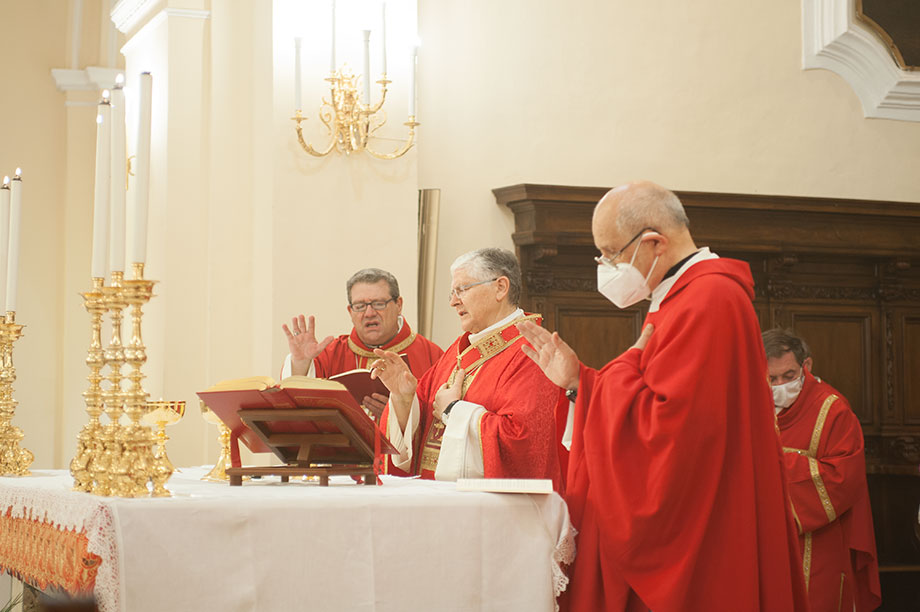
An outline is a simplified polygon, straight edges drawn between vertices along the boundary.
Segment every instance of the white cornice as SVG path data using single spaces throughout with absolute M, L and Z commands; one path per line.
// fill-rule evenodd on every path
M 208 19 L 211 11 L 200 9 L 195 9 L 171 7 L 166 6 L 167 2 L 163 0 L 119 0 L 110 13 L 112 20 L 119 31 L 126 34 L 135 30 L 142 26 L 145 20 L 149 20 L 151 15 L 165 13 L 167 17 L 179 17 L 197 19 Z
M 899 67 L 885 45 L 872 31 L 856 20 L 853 0 L 803 0 L 803 69 L 829 69 L 841 76 L 859 96 L 866 117 L 916 121 L 920 121 L 920 72 L 906 71 Z
M 52 69 L 51 73 L 59 90 L 64 92 L 73 91 L 87 91 L 107 89 L 114 87 L 116 76 L 125 72 L 121 69 L 104 67 L 88 67 L 84 70 L 64 69 Z

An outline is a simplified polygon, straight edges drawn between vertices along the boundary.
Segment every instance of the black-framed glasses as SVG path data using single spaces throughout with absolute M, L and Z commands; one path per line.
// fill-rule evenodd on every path
M 485 280 L 472 283 L 455 288 L 451 289 L 449 296 L 449 301 L 453 300 L 454 297 L 460 298 L 463 294 L 471 288 L 480 285 L 493 282 L 499 279 L 494 277 L 493 279 Z
M 360 313 L 365 311 L 369 305 L 374 311 L 381 311 L 385 309 L 390 302 L 395 302 L 395 298 L 390 298 L 386 300 L 378 300 L 367 302 L 356 302 L 348 305 L 352 311 Z
M 657 230 L 651 227 L 644 227 L 632 238 L 628 241 L 626 245 L 618 251 L 611 257 L 599 256 L 593 258 L 597 263 L 613 267 L 615 266 L 615 262 L 628 247 L 645 232 L 648 230 L 659 233 Z

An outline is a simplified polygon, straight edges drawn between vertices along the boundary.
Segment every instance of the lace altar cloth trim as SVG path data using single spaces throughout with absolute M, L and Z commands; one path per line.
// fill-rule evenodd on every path
M 28 478 L 28 486 L 17 485 L 25 481 L 17 478 L 0 478 L 0 567 L 43 589 L 49 586 L 61 588 L 74 595 L 85 594 L 93 590 L 100 612 L 119 612 L 119 579 L 116 534 L 112 513 L 105 498 L 71 491 L 72 477 L 66 472 L 44 472 L 33 469 L 33 476 Z

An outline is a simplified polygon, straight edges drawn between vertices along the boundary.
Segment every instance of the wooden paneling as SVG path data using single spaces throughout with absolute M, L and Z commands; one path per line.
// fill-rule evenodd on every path
M 721 256 L 748 261 L 755 281 L 755 308 L 763 329 L 779 326 L 792 327 L 809 342 L 815 359 L 815 372 L 845 394 L 862 423 L 880 560 L 889 576 L 912 571 L 915 585 L 920 579 L 920 550 L 914 531 L 920 494 L 920 257 L 920 204 L 914 203 L 755 195 L 678 192 L 689 217 L 696 244 L 708 246 Z M 494 190 L 498 203 L 508 207 L 515 216 L 514 239 L 524 274 L 524 307 L 545 313 L 545 326 L 561 332 L 588 364 L 597 367 L 630 346 L 640 332 L 644 306 L 620 312 L 596 292 L 596 268 L 590 258 L 596 253 L 590 231 L 593 207 L 608 189 L 599 187 L 568 187 L 524 184 Z M 890 601 L 907 601 L 911 593 L 889 593 Z

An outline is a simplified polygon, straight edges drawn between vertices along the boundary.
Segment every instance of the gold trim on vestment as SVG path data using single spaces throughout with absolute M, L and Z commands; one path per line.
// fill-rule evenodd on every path
M 789 495 L 789 502 L 790 508 L 792 512 L 794 520 L 797 526 L 798 531 L 799 535 L 803 533 L 803 529 L 800 520 L 797 515 L 791 495 Z
M 810 574 L 812 555 L 812 532 L 808 532 L 804 536 L 803 565 L 803 570 L 805 581 L 806 591 L 807 593 L 809 589 Z
M 377 355 L 372 351 L 369 351 L 358 346 L 350 336 L 348 339 L 348 345 L 350 350 L 357 355 L 369 359 L 378 359 Z M 403 341 L 393 346 L 385 348 L 381 347 L 384 350 L 398 353 L 408 347 L 415 339 L 417 334 L 413 332 Z
M 787 447 L 783 447 L 783 451 L 795 453 L 807 457 L 809 464 L 809 471 L 821 503 L 829 522 L 833 522 L 836 518 L 836 512 L 820 473 L 819 464 L 816 458 L 820 440 L 829 410 L 832 404 L 838 399 L 837 395 L 831 394 L 824 401 L 818 415 L 808 450 Z

